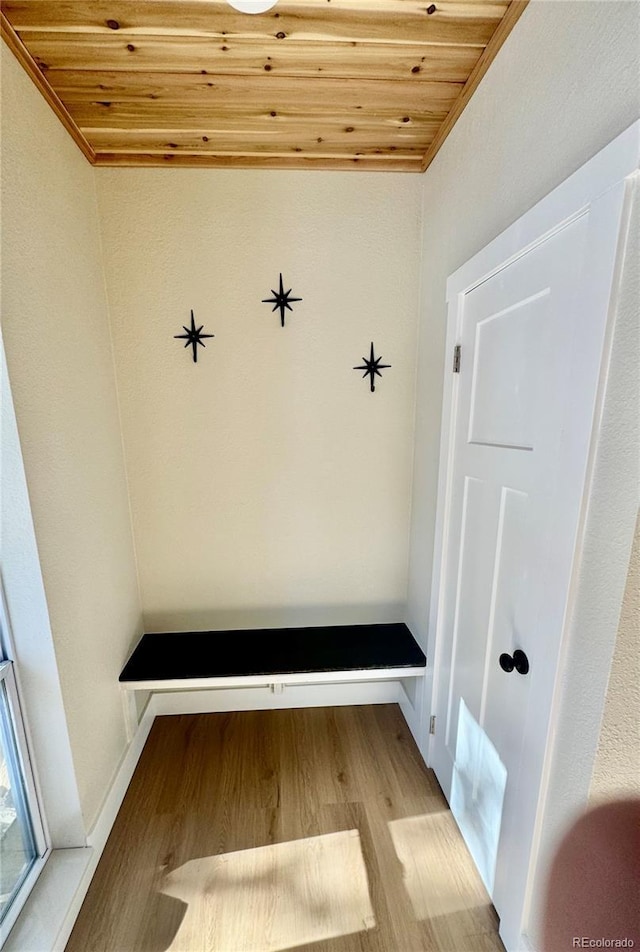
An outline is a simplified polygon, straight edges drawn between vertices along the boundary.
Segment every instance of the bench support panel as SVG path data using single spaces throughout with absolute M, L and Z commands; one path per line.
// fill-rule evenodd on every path
M 367 682 L 283 686 L 281 693 L 274 693 L 269 687 L 157 692 L 153 694 L 150 702 L 152 711 L 156 716 L 169 715 L 217 713 L 256 710 L 273 710 L 316 707 L 328 707 L 395 703 L 402 704 L 409 701 L 400 681 L 375 681 Z

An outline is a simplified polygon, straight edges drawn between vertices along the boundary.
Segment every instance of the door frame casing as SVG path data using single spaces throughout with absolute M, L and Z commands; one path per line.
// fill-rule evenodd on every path
M 637 380 L 627 380 L 628 388 L 616 384 L 619 371 L 628 379 L 629 351 L 638 350 L 637 326 L 634 337 L 633 315 L 617 315 L 626 243 L 634 195 L 639 192 L 640 120 L 630 127 L 448 278 L 447 286 L 448 311 L 437 505 L 427 657 L 433 660 L 433 679 L 424 679 L 421 734 L 427 737 L 430 715 L 436 712 L 443 639 L 441 628 L 448 548 L 448 527 L 453 469 L 453 436 L 457 411 L 457 376 L 450 367 L 458 334 L 459 297 L 536 246 L 563 224 L 583 214 L 607 192 L 618 205 L 616 259 L 607 286 L 608 319 L 568 607 L 563 632 L 551 710 L 541 788 L 528 873 L 527 895 L 518 936 L 510 925 L 504 939 L 510 952 L 537 942 L 540 881 L 553 844 L 570 819 L 587 801 L 638 509 L 640 441 L 634 410 L 640 399 Z M 581 756 L 568 757 L 576 736 L 575 723 L 580 725 Z M 427 762 L 432 763 L 434 736 L 430 736 L 426 746 Z M 589 644 L 588 659 L 579 649 Z M 584 692 L 584 676 L 588 677 L 589 691 Z

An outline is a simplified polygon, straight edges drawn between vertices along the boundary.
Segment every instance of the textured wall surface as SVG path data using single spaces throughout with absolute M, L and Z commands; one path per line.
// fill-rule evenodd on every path
M 637 523 L 614 653 L 611 666 L 597 752 L 591 782 L 590 798 L 593 802 L 615 797 L 640 795 L 640 517 Z M 636 194 L 635 209 L 631 224 L 623 282 L 623 295 L 621 303 L 635 318 L 635 346 L 628 347 L 630 374 L 636 374 L 640 360 L 640 337 L 638 313 L 640 295 L 640 194 Z M 636 431 L 640 430 L 640 415 L 637 404 L 634 409 Z M 637 457 L 633 464 L 640 472 L 640 461 Z
M 96 170 L 106 270 L 146 630 L 398 619 L 403 616 L 406 592 L 419 268 L 421 177 L 404 175 L 206 170 Z M 200 351 L 197 365 L 174 337 L 188 321 L 191 307 L 203 329 L 216 335 Z M 354 368 L 372 342 L 390 368 L 372 393 Z M 286 327 L 261 299 L 270 297 L 280 274 L 302 301 L 287 313 Z
M 420 322 L 413 511 L 409 587 L 409 619 L 413 632 L 426 643 L 436 501 L 446 313 L 446 278 L 479 250 L 640 116 L 640 5 L 634 2 L 532 1 L 424 178 L 423 292 Z
M 8 367 L 77 778 L 85 821 L 91 826 L 126 744 L 117 676 L 141 624 L 100 247 L 94 173 L 14 58 L 3 47 L 2 66 L 2 320 Z
M 640 792 L 640 521 L 636 531 L 616 646 L 609 678 L 605 708 L 591 786 L 591 801 L 624 796 L 638 796 Z

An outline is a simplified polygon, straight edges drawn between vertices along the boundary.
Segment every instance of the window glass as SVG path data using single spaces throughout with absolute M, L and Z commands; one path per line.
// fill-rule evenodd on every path
M 4 917 L 38 857 L 33 826 L 27 803 L 26 787 L 15 734 L 8 694 L 4 679 L 0 684 L 0 923 Z

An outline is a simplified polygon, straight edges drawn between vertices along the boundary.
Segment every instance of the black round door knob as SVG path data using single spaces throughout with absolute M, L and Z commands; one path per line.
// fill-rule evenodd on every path
M 502 653 L 499 658 L 499 663 L 502 670 L 508 673 L 515 669 L 520 675 L 526 675 L 529 671 L 529 662 L 525 652 L 520 649 L 516 649 L 512 656 L 507 653 Z
M 507 653 L 502 653 L 499 658 L 499 664 L 503 671 L 510 673 L 514 668 L 514 661 L 511 655 Z

